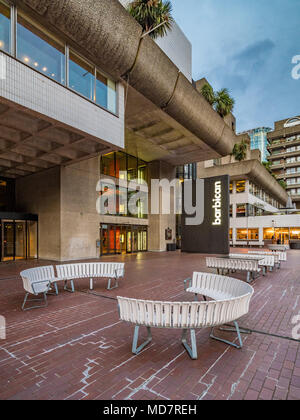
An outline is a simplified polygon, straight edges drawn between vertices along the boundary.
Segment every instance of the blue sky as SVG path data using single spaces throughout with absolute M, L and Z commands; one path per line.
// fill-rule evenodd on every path
M 293 56 L 300 55 L 300 0 L 172 0 L 174 18 L 191 42 L 193 47 L 193 78 L 196 80 L 205 76 L 215 89 L 227 87 L 236 101 L 234 113 L 237 118 L 237 130 L 242 131 L 261 126 L 268 126 L 273 128 L 275 121 L 298 115 L 300 115 L 300 79 L 294 80 L 291 75 L 293 67 L 292 60 Z

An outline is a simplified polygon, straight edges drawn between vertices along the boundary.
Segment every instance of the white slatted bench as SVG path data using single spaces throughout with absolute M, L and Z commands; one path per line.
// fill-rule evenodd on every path
M 101 278 L 108 278 L 107 290 L 111 290 L 117 288 L 118 286 L 119 279 L 124 277 L 125 265 L 124 263 L 75 263 L 73 264 L 60 265 L 56 266 L 57 274 L 58 278 L 65 281 L 65 288 L 68 281 L 72 282 L 71 283 L 71 289 L 66 289 L 75 292 L 74 283 L 74 279 L 90 278 L 90 290 L 94 290 L 94 280 Z M 114 284 L 112 287 L 112 280 L 114 280 Z
M 281 257 L 279 252 L 274 252 L 262 251 L 259 250 L 255 251 L 248 251 L 248 254 L 253 255 L 271 256 L 273 256 L 275 261 L 275 267 L 276 265 L 278 269 L 279 268 L 281 267 Z
M 273 245 L 268 245 L 268 248 L 273 251 L 286 252 L 289 248 L 289 246 L 287 245 L 271 244 Z
M 140 300 L 123 297 L 118 297 L 118 304 L 120 319 L 135 325 L 132 349 L 133 354 L 139 354 L 152 340 L 151 328 L 161 328 L 182 329 L 182 343 L 192 359 L 197 359 L 197 350 L 195 330 L 201 328 L 212 328 L 211 338 L 224 342 L 237 348 L 241 348 L 243 344 L 237 320 L 241 317 L 249 312 L 249 308 L 250 300 L 254 292 L 253 288 L 246 283 L 233 278 L 215 275 L 208 273 L 194 273 L 192 282 L 186 291 L 197 294 L 201 294 L 215 299 L 214 301 L 194 302 L 167 302 Z M 239 344 L 218 338 L 214 334 L 214 327 L 234 322 L 236 331 L 238 336 Z M 140 326 L 147 327 L 148 337 L 146 341 L 138 347 L 138 340 L 139 330 Z M 190 330 L 191 346 L 187 343 L 187 334 Z
M 253 255 L 248 253 L 246 254 L 230 254 L 230 257 L 244 259 L 244 258 L 248 259 L 252 259 L 254 260 L 261 257 L 261 261 L 259 261 L 259 266 L 264 268 L 263 269 L 263 275 L 266 275 L 267 270 L 270 269 L 271 272 L 275 267 L 275 257 L 271 255 L 262 255 L 262 254 L 258 252 L 257 254 Z
M 236 271 L 243 271 L 247 272 L 247 282 L 250 283 L 252 278 L 253 281 L 256 276 L 260 274 L 262 270 L 259 266 L 259 261 L 257 260 L 234 258 L 228 258 L 206 257 L 206 264 L 208 268 L 213 268 L 217 270 L 218 274 L 226 271 L 230 272 L 231 270 Z
M 55 275 L 53 266 L 47 266 L 43 267 L 38 267 L 25 270 L 20 273 L 20 275 L 23 281 L 23 286 L 26 292 L 24 300 L 22 307 L 22 310 L 26 310 L 43 307 L 47 306 L 47 295 L 51 289 L 51 285 L 54 284 L 57 293 L 57 289 L 56 282 L 60 280 L 55 276 Z M 44 301 L 44 305 L 38 305 L 25 309 L 26 301 L 30 302 L 39 301 Z M 40 299 L 32 299 L 28 300 L 28 296 L 31 294 L 37 297 L 40 293 L 44 295 L 44 298 Z

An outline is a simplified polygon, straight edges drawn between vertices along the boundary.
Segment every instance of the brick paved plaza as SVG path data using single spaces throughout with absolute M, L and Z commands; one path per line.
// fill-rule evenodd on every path
M 292 318 L 300 312 L 300 251 L 288 251 L 288 263 L 283 263 L 281 270 L 260 277 L 253 282 L 255 293 L 252 299 L 249 314 L 240 320 L 240 325 L 266 334 L 254 333 L 244 336 L 244 347 L 240 351 L 209 338 L 210 329 L 197 330 L 198 360 L 192 361 L 180 343 L 181 332 L 176 330 L 166 330 L 153 329 L 153 341 L 138 357 L 131 354 L 133 326 L 119 321 L 115 297 L 121 296 L 160 300 L 183 301 L 193 300 L 193 296 L 184 292 L 183 280 L 192 275 L 193 271 L 207 271 L 204 256 L 178 253 L 151 253 L 120 257 L 103 258 L 104 261 L 125 261 L 126 274 L 118 289 L 110 292 L 105 290 L 106 280 L 97 280 L 94 294 L 88 294 L 88 280 L 76 281 L 76 293 L 63 292 L 61 284 L 59 296 L 48 296 L 48 308 L 21 312 L 24 293 L 19 272 L 28 267 L 49 264 L 49 261 L 6 263 L 0 264 L 0 296 L 1 314 L 7 319 L 7 341 L 0 340 L 0 399 L 70 399 L 131 400 L 262 399 L 300 400 L 300 343 L 292 340 Z M 227 338 L 234 338 L 234 334 L 219 332 Z M 244 275 L 236 274 L 237 278 L 244 279 Z

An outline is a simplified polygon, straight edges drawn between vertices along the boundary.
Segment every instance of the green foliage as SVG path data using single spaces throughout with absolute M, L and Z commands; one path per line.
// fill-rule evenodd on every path
M 172 15 L 172 6 L 170 1 L 156 0 L 136 0 L 130 2 L 127 8 L 128 12 L 135 18 L 142 27 L 144 32 L 145 33 L 154 30 L 148 35 L 154 39 L 160 37 L 164 37 L 167 33 L 171 29 L 174 22 Z M 164 24 L 157 28 L 156 27 L 162 23 L 165 22 Z
M 235 101 L 230 95 L 227 89 L 223 89 L 219 91 L 215 92 L 209 84 L 206 84 L 202 87 L 201 92 L 202 94 L 207 101 L 219 114 L 223 118 L 233 111 L 234 107 Z
M 281 186 L 282 188 L 286 189 L 287 187 L 287 185 L 285 181 L 283 180 L 278 180 L 276 176 L 273 172 L 271 168 L 272 164 L 270 161 L 266 161 L 268 162 L 263 162 L 263 165 L 268 171 L 276 180 Z
M 222 89 L 215 94 L 216 107 L 216 111 L 223 117 L 224 117 L 233 111 L 235 101 L 229 94 L 228 90 L 226 89 Z
M 201 92 L 202 94 L 207 101 L 208 102 L 213 106 L 215 103 L 216 97 L 215 99 L 215 94 L 213 88 L 208 84 L 206 84 L 202 87 Z
M 237 161 L 244 161 L 247 155 L 247 151 L 248 145 L 246 141 L 243 140 L 239 143 L 237 143 L 235 144 L 233 149 L 232 154 Z

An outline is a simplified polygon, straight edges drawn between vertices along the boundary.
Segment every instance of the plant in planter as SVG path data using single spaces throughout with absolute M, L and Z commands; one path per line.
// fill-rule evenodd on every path
M 247 155 L 247 151 L 248 145 L 246 141 L 242 140 L 240 143 L 236 143 L 234 146 L 232 153 L 232 154 L 237 161 L 241 161 L 245 160 Z
M 159 37 L 164 37 L 167 33 L 171 29 L 174 22 L 172 15 L 172 6 L 170 1 L 156 0 L 136 0 L 130 2 L 127 7 L 128 12 L 135 18 L 142 27 L 144 33 L 150 32 L 149 36 L 155 39 Z

